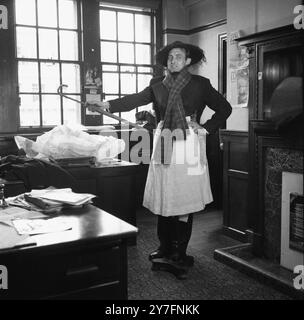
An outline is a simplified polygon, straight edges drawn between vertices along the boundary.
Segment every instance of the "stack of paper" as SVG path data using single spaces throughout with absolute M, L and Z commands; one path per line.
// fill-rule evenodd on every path
M 84 193 L 77 193 L 73 192 L 70 188 L 57 189 L 51 188 L 46 188 L 48 189 L 38 190 L 32 190 L 30 194 L 31 197 L 55 202 L 56 203 L 67 204 L 72 206 L 76 206 L 83 205 L 90 202 L 96 196 L 92 194 Z
M 92 194 L 82 193 L 77 193 L 73 192 L 70 188 L 58 189 L 52 187 L 48 187 L 50 188 L 39 190 L 33 190 L 29 193 L 25 193 L 15 197 L 7 198 L 8 205 L 20 207 L 29 210 L 38 211 L 49 214 L 50 213 L 59 213 L 62 208 L 71 207 L 76 207 L 91 203 L 92 198 L 96 196 Z
M 36 211 L 48 214 L 59 213 L 63 207 L 64 205 L 61 203 L 55 202 L 33 197 L 29 194 L 22 194 L 15 197 L 13 197 L 7 198 L 7 202 L 10 206 L 19 207 L 28 210 L 32 211 Z

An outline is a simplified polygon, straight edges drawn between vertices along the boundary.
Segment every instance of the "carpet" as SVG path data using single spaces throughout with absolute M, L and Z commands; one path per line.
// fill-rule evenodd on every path
M 290 300 L 290 297 L 276 290 L 257 281 L 238 271 L 215 260 L 211 254 L 204 253 L 204 250 L 198 250 L 189 244 L 187 253 L 194 256 L 195 260 L 195 265 L 190 269 L 187 280 L 177 280 L 174 275 L 164 271 L 151 271 L 151 263 L 148 259 L 148 254 L 159 246 L 156 234 L 156 217 L 150 213 L 146 213 L 146 217 L 138 220 L 137 224 L 139 231 L 137 238 L 137 245 L 128 247 L 128 294 L 129 300 Z M 199 232 L 204 224 L 204 217 L 200 215 L 199 217 L 194 216 L 194 223 L 193 232 Z M 205 242 L 209 238 L 222 236 L 218 230 L 214 234 L 214 230 L 204 236 Z M 202 243 L 203 246 L 209 243 Z

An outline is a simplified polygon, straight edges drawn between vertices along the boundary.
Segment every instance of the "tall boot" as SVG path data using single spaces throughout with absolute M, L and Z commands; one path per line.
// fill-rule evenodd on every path
M 181 221 L 179 221 L 179 229 L 180 237 L 179 250 L 181 258 L 185 261 L 187 265 L 192 266 L 194 262 L 194 258 L 191 256 L 186 254 L 187 249 L 191 236 L 192 232 L 193 218 L 193 214 L 189 214 L 187 222 Z
M 157 234 L 160 244 L 158 248 L 158 249 L 149 254 L 149 260 L 166 257 L 170 254 L 171 249 L 170 236 L 169 231 L 170 233 L 170 217 L 164 217 L 159 215 L 158 217 L 157 230 Z
M 175 262 L 179 262 L 181 260 L 180 249 L 180 239 L 181 241 L 180 227 L 179 223 L 178 216 L 174 216 L 170 217 L 170 238 L 171 248 L 170 259 Z

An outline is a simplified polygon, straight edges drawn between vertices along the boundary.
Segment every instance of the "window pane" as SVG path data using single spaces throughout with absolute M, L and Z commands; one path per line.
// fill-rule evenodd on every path
M 68 86 L 65 90 L 65 92 L 70 93 L 80 93 L 80 66 L 77 64 L 62 64 L 62 83 L 68 85 Z
M 37 56 L 37 47 L 36 34 L 36 30 L 37 29 L 33 28 L 16 27 L 16 33 L 17 53 L 17 57 L 20 58 L 36 58 Z
M 57 59 L 58 57 L 58 46 L 57 35 L 57 31 L 53 30 L 39 29 L 39 57 L 43 59 Z
M 59 8 L 59 28 L 76 29 L 77 27 L 77 4 L 75 0 L 60 0 L 59 2 L 58 0 Z
M 148 45 L 136 44 L 136 63 L 139 64 L 150 64 L 151 62 L 151 57 L 150 46 Z
M 114 100 L 114 99 L 118 99 L 120 97 L 117 95 L 109 95 L 105 94 L 105 101 Z
M 149 86 L 150 81 L 152 77 L 151 75 L 139 74 L 138 75 L 138 89 L 139 93 L 141 91 L 148 86 Z
M 151 40 L 151 17 L 146 15 L 140 15 L 136 14 L 135 17 L 135 41 L 138 42 L 150 42 Z
M 133 109 L 133 110 L 127 112 L 123 112 L 121 115 L 122 118 L 128 121 L 135 123 L 136 121 L 136 116 L 135 118 L 136 110 L 137 109 Z
M 119 43 L 119 62 L 122 63 L 134 63 L 134 48 L 133 44 L 123 43 Z
M 103 124 L 118 124 L 119 122 L 119 121 L 106 116 L 103 116 Z M 119 96 L 111 95 L 105 95 L 105 101 L 113 100 L 119 98 Z
M 20 125 L 23 126 L 40 126 L 39 97 L 38 95 L 22 95 L 22 94 L 18 97 L 20 97 Z
M 134 74 L 121 74 L 121 93 L 124 94 L 131 94 L 136 92 L 136 75 Z
M 151 102 L 150 104 L 143 106 L 142 105 L 139 109 L 139 111 L 151 111 L 149 112 L 153 113 L 153 105 Z
M 18 65 L 18 73 L 19 91 L 22 92 L 39 92 L 38 73 L 38 63 L 34 62 L 19 62 Z
M 59 72 L 59 64 L 57 63 L 41 63 L 41 91 L 43 92 L 52 93 L 56 93 L 60 83 Z
M 101 39 L 114 40 L 116 40 L 116 13 L 111 11 L 107 11 L 101 10 L 100 13 L 100 33 Z
M 116 43 L 108 42 L 103 42 L 102 40 L 101 45 L 101 61 L 106 62 L 117 62 L 117 50 Z
M 135 67 L 129 66 L 121 66 L 120 70 L 122 71 L 120 72 L 135 72 Z
M 153 73 L 153 72 L 152 68 L 146 67 L 138 67 L 138 72 L 143 73 Z
M 37 0 L 38 8 L 38 25 L 41 26 L 53 27 L 57 27 L 57 15 L 56 0 Z
M 78 45 L 77 32 L 71 31 L 60 31 L 60 59 L 65 60 L 78 60 Z
M 118 15 L 118 40 L 129 41 L 134 41 L 134 27 L 133 14 L 119 12 Z
M 103 71 L 118 71 L 118 66 L 114 65 L 103 65 L 102 68 Z
M 103 73 L 103 91 L 104 93 L 113 94 L 118 94 L 119 83 L 118 78 L 118 74 L 112 73 Z
M 80 104 L 71 100 L 67 99 L 63 99 L 63 123 L 66 124 L 80 124 L 81 122 L 81 108 Z M 77 100 L 81 100 L 80 96 L 69 96 L 72 98 Z
M 16 24 L 35 25 L 36 25 L 36 15 L 35 4 L 35 0 L 16 0 L 15 2 L 16 20 Z
M 42 95 L 42 124 L 45 125 L 57 125 L 61 124 L 60 102 L 60 98 L 59 95 Z

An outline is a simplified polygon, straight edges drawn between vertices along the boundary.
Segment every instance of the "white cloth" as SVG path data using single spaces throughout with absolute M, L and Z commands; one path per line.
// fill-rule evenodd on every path
M 206 134 L 200 135 L 195 134 L 192 128 L 190 128 L 186 140 L 178 140 L 173 142 L 173 146 L 172 159 L 169 165 L 160 164 L 153 162 L 153 153 L 152 155 L 148 173 L 144 196 L 143 205 L 155 214 L 165 216 L 180 216 L 199 211 L 204 209 L 205 205 L 213 201 L 212 192 L 211 193 L 208 165 L 206 154 Z M 153 147 L 154 148 L 161 132 L 162 121 L 160 122 L 155 132 Z

